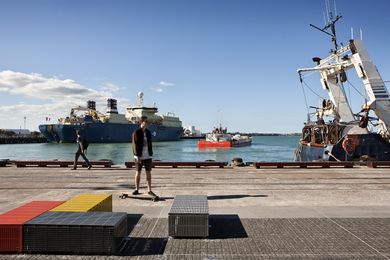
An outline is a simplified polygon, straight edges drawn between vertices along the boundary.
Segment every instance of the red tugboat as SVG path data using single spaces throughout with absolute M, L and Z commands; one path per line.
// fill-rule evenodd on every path
M 212 133 L 208 133 L 205 140 L 202 140 L 198 141 L 198 148 L 202 149 L 207 148 L 223 148 L 238 147 L 247 146 L 251 145 L 253 139 L 249 136 L 245 136 L 241 135 L 238 134 L 234 135 L 227 133 L 227 128 L 224 129 L 221 127 L 218 128 L 215 128 Z

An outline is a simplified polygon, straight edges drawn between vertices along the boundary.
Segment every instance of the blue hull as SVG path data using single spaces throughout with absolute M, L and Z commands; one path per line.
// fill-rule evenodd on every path
M 47 139 L 49 142 L 76 143 L 76 136 L 75 132 L 78 128 L 82 135 L 91 143 L 118 143 L 131 142 L 132 133 L 140 126 L 137 124 L 126 124 L 104 123 L 90 123 L 92 124 L 80 125 L 61 125 L 63 124 L 40 125 L 39 130 Z M 183 131 L 182 127 L 170 127 L 151 124 L 148 128 L 152 134 L 152 141 L 173 141 L 180 140 Z

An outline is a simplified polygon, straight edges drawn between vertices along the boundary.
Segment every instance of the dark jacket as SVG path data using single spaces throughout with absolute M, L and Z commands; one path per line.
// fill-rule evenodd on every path
M 142 156 L 142 152 L 144 139 L 144 133 L 142 129 L 140 128 L 137 129 L 137 130 L 133 132 L 132 137 L 132 146 L 133 154 L 137 156 Z M 150 156 L 154 156 L 153 155 L 151 136 L 151 132 L 147 129 L 145 129 L 149 154 Z

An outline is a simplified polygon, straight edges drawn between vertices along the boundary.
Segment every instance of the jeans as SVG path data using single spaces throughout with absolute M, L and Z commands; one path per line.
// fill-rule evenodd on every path
M 86 154 L 82 153 L 81 149 L 79 148 L 75 154 L 75 159 L 73 168 L 74 166 L 75 170 L 77 167 L 77 163 L 80 155 L 81 155 L 83 159 L 84 159 L 88 166 L 92 166 L 91 165 L 89 161 L 85 155 Z M 86 151 L 85 149 L 84 151 Z

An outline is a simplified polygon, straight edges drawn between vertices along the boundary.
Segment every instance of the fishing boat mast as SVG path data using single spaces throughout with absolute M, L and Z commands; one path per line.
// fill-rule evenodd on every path
M 295 154 L 295 160 L 348 160 L 363 160 L 372 159 L 390 161 L 390 95 L 376 67 L 372 61 L 362 41 L 357 39 L 351 39 L 346 46 L 338 43 L 335 24 L 343 17 L 338 15 L 334 17 L 329 11 L 328 21 L 323 28 L 310 24 L 310 26 L 330 36 L 333 46 L 328 57 L 324 58 L 314 57 L 315 66 L 310 68 L 301 68 L 297 70 L 303 90 L 305 86 L 314 92 L 306 83 L 303 73 L 314 71 L 319 72 L 322 88 L 328 92 L 329 100 L 322 97 L 322 106 L 316 108 L 316 120 L 312 120 L 308 110 L 308 120 L 302 131 L 302 137 Z M 359 93 L 364 99 L 361 111 L 353 112 L 344 89 L 344 84 L 348 83 L 353 86 L 347 76 L 347 71 L 354 69 L 362 81 L 365 94 Z M 324 116 L 333 116 L 332 120 L 325 122 Z M 369 117 L 370 111 L 374 112 L 376 117 Z M 373 128 L 367 128 L 370 121 Z

